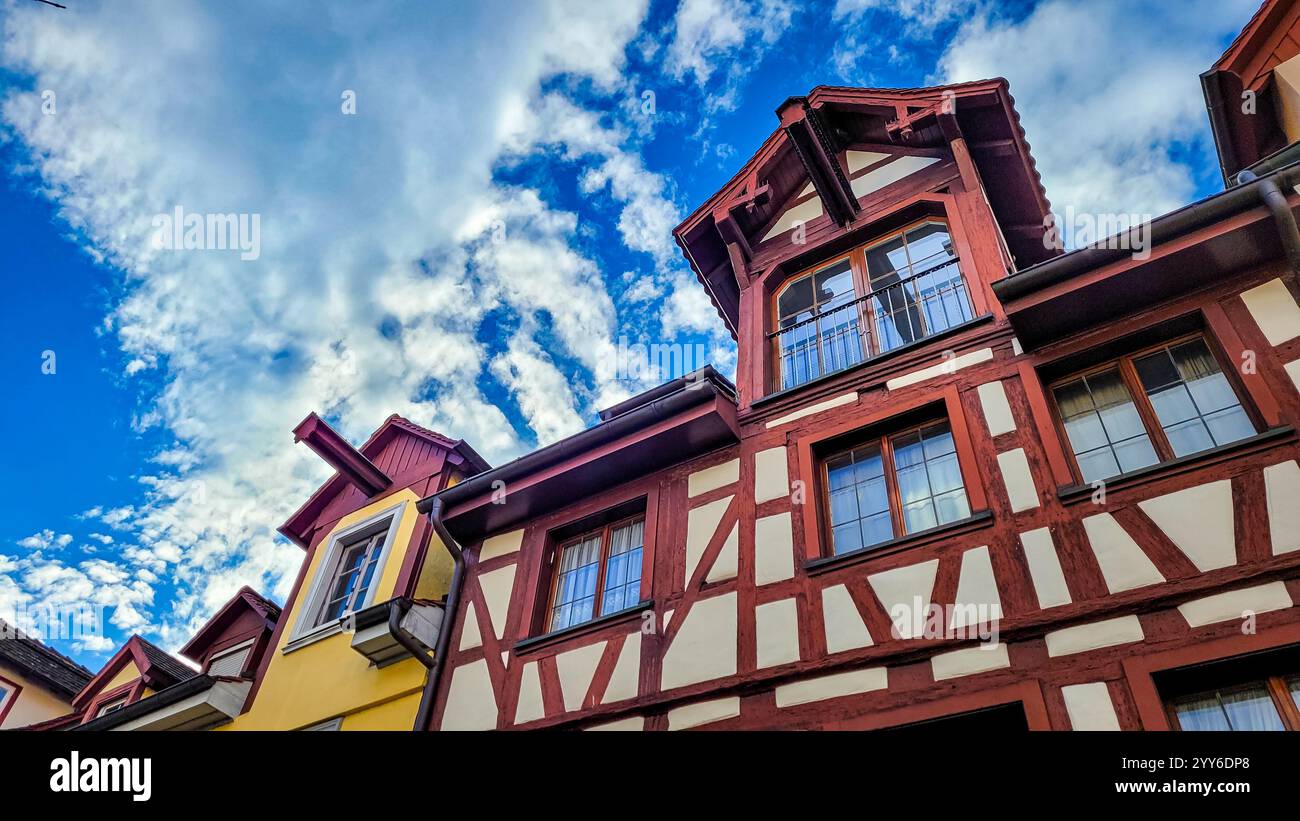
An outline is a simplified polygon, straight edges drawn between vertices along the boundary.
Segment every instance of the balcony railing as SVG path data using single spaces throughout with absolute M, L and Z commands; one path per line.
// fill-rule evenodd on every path
M 823 375 L 844 369 L 879 354 L 919 340 L 973 319 L 973 308 L 958 266 L 958 258 L 954 258 L 842 304 L 830 307 L 767 335 L 775 342 L 780 361 L 779 389 L 791 388 Z

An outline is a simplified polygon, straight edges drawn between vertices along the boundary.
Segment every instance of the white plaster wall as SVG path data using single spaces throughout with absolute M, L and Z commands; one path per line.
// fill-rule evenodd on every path
M 734 591 L 695 602 L 685 615 L 676 635 L 664 655 L 662 667 L 662 686 L 665 690 L 732 675 L 736 673 L 737 616 L 737 597 Z
M 1138 545 L 1108 512 L 1083 518 L 1083 523 L 1090 546 L 1097 559 L 1110 592 L 1114 593 L 1164 582 L 1164 578 Z
M 1068 604 L 1072 601 L 1049 528 L 1043 527 L 1020 534 L 1020 540 L 1025 553 L 1032 581 L 1040 605 L 1043 609 Z
M 795 599 L 787 598 L 759 605 L 756 610 L 757 667 L 764 668 L 794 662 L 800 659 L 797 608 Z
M 1139 506 L 1193 563 L 1203 572 L 1236 564 L 1236 550 L 1231 482 L 1226 479 L 1189 488 L 1140 502 Z

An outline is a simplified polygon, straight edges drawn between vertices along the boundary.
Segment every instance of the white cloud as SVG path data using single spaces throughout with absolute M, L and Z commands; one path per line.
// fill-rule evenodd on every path
M 747 71 L 758 63 L 763 53 L 781 37 L 789 26 L 794 12 L 794 5 L 786 0 L 681 0 L 672 23 L 672 37 L 666 52 L 666 71 L 677 80 L 691 79 L 707 93 L 706 108 L 711 111 L 726 111 L 735 107 L 740 83 Z
M 201 3 L 178 0 L 161 16 L 134 2 L 88 4 L 74 16 L 19 6 L 4 21 L 0 66 L 31 80 L 11 87 L 0 103 L 2 123 L 28 152 L 41 186 L 93 255 L 123 270 L 128 281 L 104 327 L 116 337 L 128 376 L 155 370 L 164 387 L 136 421 L 137 429 L 161 427 L 177 440 L 155 457 L 156 474 L 142 477 L 144 498 L 130 505 L 84 512 L 84 520 L 128 534 L 113 565 L 37 562 L 0 577 L 0 606 L 23 596 L 105 598 L 122 630 L 149 629 L 176 645 L 244 582 L 283 598 L 303 557 L 273 532 L 329 472 L 313 455 L 293 446 L 288 430 L 311 409 L 335 415 L 349 438 L 359 441 L 392 411 L 468 441 L 495 462 L 518 454 L 527 444 L 478 386 L 493 377 L 516 399 L 539 439 L 571 431 L 595 401 L 625 395 L 625 389 L 591 374 L 554 408 L 557 354 L 595 371 L 615 332 L 617 314 L 596 265 L 582 253 L 577 216 L 550 208 L 532 189 L 496 187 L 491 176 L 544 80 L 561 72 L 601 94 L 624 93 L 624 49 L 638 34 L 646 2 L 483 2 L 435 16 L 422 7 L 333 6 L 319 11 L 311 43 L 297 49 L 282 32 L 301 27 L 298 3 L 260 3 L 256 14 L 220 13 Z M 604 189 L 625 209 L 618 228 L 629 246 L 663 263 L 671 212 L 665 183 L 628 157 L 601 145 L 574 155 L 597 169 L 584 178 L 589 194 Z M 251 263 L 218 251 L 171 252 L 151 248 L 152 218 L 179 205 L 192 212 L 255 213 L 261 217 L 261 256 Z M 549 352 L 521 331 L 495 359 L 478 335 L 490 310 L 532 333 L 545 327 L 561 349 Z M 165 577 L 179 592 L 154 614 L 153 580 Z M 47 117 L 33 88 L 55 90 L 58 114 Z M 355 91 L 356 115 L 339 111 L 343 91 Z M 505 242 L 490 239 L 494 220 L 505 223 Z
M 53 530 L 45 529 L 40 532 L 16 541 L 17 546 L 32 550 L 54 549 L 63 548 L 70 544 L 73 538 L 70 534 L 56 534 Z
M 841 36 L 832 51 L 832 63 L 841 79 L 849 83 L 876 85 L 874 71 L 885 67 L 907 64 L 909 52 L 900 47 L 900 40 L 927 41 L 936 38 L 943 27 L 972 14 L 982 0 L 837 0 L 832 13 L 832 21 L 841 28 Z M 892 18 L 898 22 L 902 37 L 892 29 L 876 26 L 879 18 Z
M 1048 193 L 1057 213 L 1069 206 L 1081 212 L 1164 213 L 1187 203 L 1197 190 L 1193 164 L 1208 161 L 1208 126 L 1198 76 L 1218 57 L 1226 40 L 1244 25 L 1257 5 L 1256 0 L 1193 0 L 1175 5 L 1151 1 L 1047 0 L 1018 22 L 999 19 L 986 10 L 964 22 L 941 58 L 938 80 L 949 82 L 1006 76 Z M 1175 155 L 1175 148 L 1192 141 L 1201 153 Z

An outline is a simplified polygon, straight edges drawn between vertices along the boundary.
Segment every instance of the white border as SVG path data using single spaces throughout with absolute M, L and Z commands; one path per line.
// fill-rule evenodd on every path
M 342 624 L 351 613 L 346 614 L 338 619 L 315 627 L 307 627 L 315 613 L 320 610 L 328 583 L 325 578 L 328 573 L 333 581 L 331 570 L 337 562 L 342 543 L 358 532 L 374 526 L 378 521 L 392 517 L 376 568 L 376 576 L 364 599 L 352 613 L 372 605 L 398 530 L 403 519 L 408 501 L 403 500 L 331 536 L 310 588 L 309 594 L 298 609 L 297 617 L 289 640 L 282 649 L 282 653 L 288 653 L 301 647 L 342 631 Z

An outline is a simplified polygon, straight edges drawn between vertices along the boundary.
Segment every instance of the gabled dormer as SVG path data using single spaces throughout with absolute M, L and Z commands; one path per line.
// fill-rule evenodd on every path
M 738 386 L 742 411 L 764 397 L 793 390 L 890 353 L 915 346 L 998 312 L 988 286 L 1017 268 L 1033 264 L 1059 253 L 1043 240 L 1049 207 L 1003 79 L 922 89 L 894 90 L 818 87 L 807 96 L 790 98 L 776 110 L 780 125 L 733 179 L 675 230 L 675 238 L 739 346 Z
M 251 679 L 267 649 L 281 613 L 281 608 L 245 585 L 211 618 L 181 650 L 180 654 L 199 665 L 201 673 L 214 677 Z
M 74 710 L 81 715 L 83 724 L 124 709 L 162 690 L 195 677 L 197 673 L 177 659 L 138 635 L 133 635 L 78 694 L 72 704 Z
M 1266 167 L 1253 169 L 1260 175 L 1297 159 L 1293 145 L 1300 140 L 1300 3 L 1295 0 L 1266 0 L 1220 58 L 1201 78 L 1204 93 L 1222 173 L 1226 184 L 1234 184 L 1238 173 L 1244 169 L 1267 163 Z

